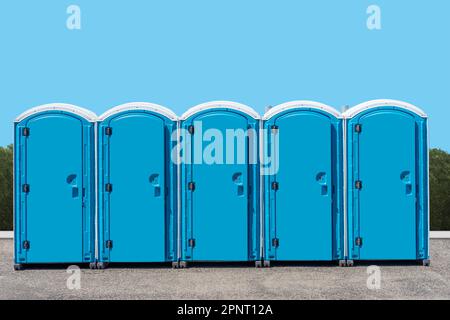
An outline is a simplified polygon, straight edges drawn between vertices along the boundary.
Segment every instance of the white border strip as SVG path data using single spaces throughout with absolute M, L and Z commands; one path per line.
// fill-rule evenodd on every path
M 408 110 L 422 117 L 427 118 L 427 114 L 421 109 L 409 103 L 402 101 L 390 99 L 379 99 L 377 100 L 373 100 L 362 103 L 355 106 L 349 109 L 343 113 L 343 118 L 351 118 L 364 111 L 369 109 L 386 106 L 390 106 L 403 108 Z
M 430 238 L 435 239 L 450 239 L 450 231 L 430 231 Z
M 189 109 L 181 116 L 180 120 L 185 120 L 195 114 L 208 109 L 214 109 L 223 108 L 236 110 L 247 114 L 257 120 L 261 118 L 259 114 L 255 110 L 248 106 L 240 103 L 228 101 L 212 101 L 197 105 Z
M 64 111 L 73 113 L 82 117 L 88 121 L 93 122 L 97 120 L 97 115 L 91 111 L 87 109 L 76 106 L 71 104 L 61 103 L 51 103 L 32 108 L 24 112 L 18 116 L 15 120 L 15 122 L 19 122 L 26 118 L 38 113 L 48 111 Z
M 122 104 L 108 110 L 98 117 L 98 121 L 102 121 L 111 116 L 119 113 L 131 110 L 145 110 L 157 113 L 162 115 L 168 118 L 173 121 L 177 121 L 178 117 L 173 111 L 166 107 L 157 104 L 145 102 L 132 102 L 128 103 Z
M 13 239 L 14 237 L 14 231 L 0 231 L 0 239 Z
M 308 108 L 321 110 L 330 114 L 331 114 L 337 118 L 342 118 L 342 114 L 335 109 L 325 104 L 313 101 L 305 100 L 294 101 L 288 102 L 281 104 L 269 109 L 263 116 L 263 120 L 267 120 L 276 115 L 287 110 L 291 109 L 295 109 Z

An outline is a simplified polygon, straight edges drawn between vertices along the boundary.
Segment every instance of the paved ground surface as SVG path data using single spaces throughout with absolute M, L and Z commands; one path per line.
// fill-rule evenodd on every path
M 81 288 L 77 290 L 69 290 L 66 285 L 69 275 L 64 268 L 54 269 L 36 269 L 17 272 L 13 270 L 13 241 L 0 239 L 0 299 L 450 299 L 450 240 L 431 240 L 432 267 L 412 265 L 393 266 L 379 264 L 381 271 L 381 288 L 377 290 L 369 290 L 366 285 L 367 277 L 367 265 L 350 268 L 342 268 L 335 266 L 278 266 L 267 269 L 257 269 L 250 267 L 192 267 L 188 269 L 174 270 L 168 267 L 122 268 L 112 268 L 105 270 L 81 269 Z

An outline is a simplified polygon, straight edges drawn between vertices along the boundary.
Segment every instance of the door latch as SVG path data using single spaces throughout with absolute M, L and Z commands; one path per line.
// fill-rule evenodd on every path
M 195 131 L 195 127 L 193 125 L 189 125 L 188 128 L 188 132 L 192 135 L 193 135 Z
M 30 191 L 30 185 L 28 184 L 23 184 L 22 189 L 23 192 L 25 193 L 29 193 Z
M 279 246 L 279 239 L 277 238 L 273 238 L 272 241 L 272 246 L 276 248 L 280 247 Z
M 279 183 L 277 182 L 272 182 L 272 189 L 276 191 L 277 190 L 279 189 Z
M 28 127 L 24 127 L 22 131 L 22 135 L 26 137 L 28 137 L 30 133 L 30 129 Z
M 111 183 L 107 183 L 105 186 L 105 191 L 108 192 L 112 192 L 112 184 Z
M 360 133 L 361 133 L 362 129 L 362 125 L 360 124 L 356 124 L 355 127 L 355 132 Z
M 362 239 L 361 237 L 357 237 L 355 240 L 355 242 L 356 246 L 357 246 L 361 247 L 363 242 L 362 243 Z
M 189 182 L 188 184 L 188 188 L 190 191 L 194 191 L 196 186 L 195 187 L 195 182 Z
M 189 247 L 193 247 L 191 248 L 195 247 L 195 239 L 192 238 L 188 240 L 188 243 Z
M 111 136 L 112 134 L 112 127 L 106 127 L 105 129 L 105 133 L 107 136 Z
M 107 247 L 105 248 L 112 249 L 113 247 L 113 241 L 111 240 L 107 240 L 105 246 Z
M 357 180 L 356 182 L 355 180 L 355 188 L 358 189 L 362 189 L 362 182 L 361 180 Z
M 24 240 L 26 241 L 23 241 L 23 249 L 28 250 L 30 249 L 30 242 L 28 240 Z

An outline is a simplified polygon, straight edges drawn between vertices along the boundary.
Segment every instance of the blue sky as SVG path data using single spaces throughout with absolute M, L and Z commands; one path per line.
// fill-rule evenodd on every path
M 299 99 L 316 100 L 340 109 L 345 105 L 354 105 L 367 100 L 382 98 L 405 100 L 424 109 L 430 117 L 431 146 L 450 150 L 450 0 L 411 1 L 401 0 L 344 0 L 276 1 L 270 0 L 112 1 L 88 0 L 57 1 L 45 0 L 39 1 L 7 0 L 0 3 L 0 145 L 12 143 L 12 121 L 21 112 L 33 106 L 51 102 L 68 102 L 88 108 L 99 114 L 111 107 L 128 101 L 147 101 L 165 105 L 180 114 L 191 106 L 211 100 L 231 100 L 247 104 L 262 113 L 266 106 Z M 381 8 L 382 30 L 368 30 L 366 8 L 374 3 Z M 81 30 L 70 30 L 66 28 L 67 6 L 77 4 L 81 10 Z

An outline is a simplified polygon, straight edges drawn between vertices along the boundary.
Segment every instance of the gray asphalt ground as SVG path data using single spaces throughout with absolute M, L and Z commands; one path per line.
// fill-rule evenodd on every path
M 69 275 L 64 268 L 54 269 L 38 269 L 19 271 L 13 271 L 13 240 L 0 240 L 0 299 L 450 299 L 450 240 L 431 240 L 431 266 L 407 265 L 396 266 L 379 264 L 381 272 L 381 288 L 376 290 L 367 288 L 367 265 L 344 268 L 336 266 L 276 266 L 271 268 L 261 269 L 250 267 L 226 267 L 222 266 L 206 267 L 196 267 L 174 270 L 167 266 L 138 268 L 110 268 L 106 270 L 97 270 L 81 269 L 81 288 L 69 290 L 66 283 Z

